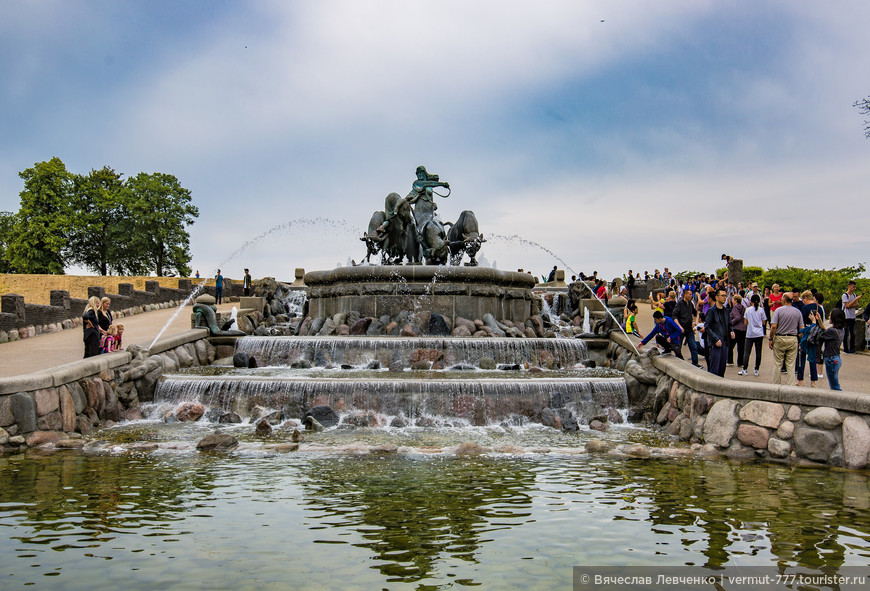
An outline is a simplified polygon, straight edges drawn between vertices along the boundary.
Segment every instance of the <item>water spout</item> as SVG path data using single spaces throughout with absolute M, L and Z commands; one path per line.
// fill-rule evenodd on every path
M 525 239 L 515 234 L 510 236 L 506 236 L 497 234 L 490 234 L 490 239 L 500 240 L 506 242 L 517 242 L 523 245 L 536 248 L 546 253 L 563 265 L 563 267 L 573 275 L 577 274 L 575 270 L 569 265 L 564 260 L 549 249 L 534 241 Z M 597 296 L 592 288 L 584 281 L 579 282 L 585 286 L 594 299 L 600 301 L 605 311 L 612 319 L 614 323 L 619 329 L 628 338 L 628 335 L 623 327 L 603 301 Z M 628 339 L 631 344 L 636 354 L 641 355 L 636 346 Z
M 230 320 L 231 323 L 229 329 L 232 330 L 238 330 L 237 318 L 238 314 L 238 310 L 236 306 L 233 306 L 231 311 Z

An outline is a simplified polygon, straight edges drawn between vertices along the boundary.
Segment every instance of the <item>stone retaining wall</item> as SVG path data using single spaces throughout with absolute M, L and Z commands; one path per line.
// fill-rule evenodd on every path
M 802 464 L 823 464 L 864 470 L 870 463 L 870 394 L 832 391 L 772 384 L 739 382 L 712 375 L 674 357 L 643 354 L 639 358 L 625 335 L 612 333 L 608 357 L 614 367 L 625 369 L 630 400 L 645 412 L 646 420 L 660 424 L 672 435 L 694 443 L 712 445 L 731 458 L 757 458 Z
M 207 329 L 194 329 L 159 341 L 149 351 L 138 345 L 131 345 L 126 351 L 101 355 L 31 374 L 0 379 L 0 451 L 17 450 L 24 446 L 32 447 L 43 443 L 87 434 L 94 428 L 136 416 L 138 403 L 152 400 L 158 378 L 164 373 L 196 365 L 209 365 L 215 358 L 215 349 L 206 339 Z
M 5 294 L 0 297 L 0 343 L 76 327 L 81 325 L 81 317 L 87 302 L 86 299 L 71 298 L 67 290 L 51 290 L 50 295 L 50 305 L 28 304 L 22 295 L 15 294 Z M 92 286 L 88 288 L 88 297 L 109 297 L 112 301 L 113 314 L 117 317 L 177 304 L 187 297 L 193 289 L 192 281 L 188 279 L 178 279 L 178 289 L 162 287 L 158 281 L 146 281 L 146 291 L 136 290 L 132 283 L 119 283 L 117 294 L 107 294 L 104 287 Z M 223 294 L 228 297 L 231 287 L 226 286 Z

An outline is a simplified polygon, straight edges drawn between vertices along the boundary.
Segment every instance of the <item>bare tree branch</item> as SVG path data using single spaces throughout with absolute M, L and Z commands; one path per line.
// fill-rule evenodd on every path
M 870 97 L 869 97 L 858 100 L 852 105 L 858 108 L 860 113 L 866 116 L 870 116 Z M 864 124 L 865 124 L 864 131 L 866 138 L 870 139 L 870 121 L 866 120 L 865 119 Z

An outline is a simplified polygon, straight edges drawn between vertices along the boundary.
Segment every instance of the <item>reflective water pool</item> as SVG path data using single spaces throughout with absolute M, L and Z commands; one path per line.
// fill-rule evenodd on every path
M 523 431 L 517 443 L 528 446 L 550 440 L 549 453 L 497 454 L 467 457 L 448 453 L 426 453 L 425 446 L 471 439 L 486 445 L 499 442 L 499 430 L 326 433 L 311 438 L 329 446 L 357 440 L 416 442 L 419 447 L 381 456 L 315 451 L 280 454 L 258 445 L 220 454 L 197 453 L 184 442 L 171 444 L 184 433 L 192 442 L 194 431 L 144 423 L 103 433 L 117 440 L 149 438 L 162 444 L 151 453 L 62 451 L 0 456 L 0 581 L 4 590 L 31 585 L 64 589 L 457 589 L 477 586 L 487 589 L 570 589 L 574 565 L 695 565 L 713 571 L 723 565 L 770 565 L 784 572 L 799 566 L 822 572 L 870 563 L 870 491 L 867 474 L 715 459 L 637 459 L 577 452 L 592 433 L 562 434 L 543 429 Z M 616 441 L 655 440 L 660 436 L 629 427 L 606 435 Z

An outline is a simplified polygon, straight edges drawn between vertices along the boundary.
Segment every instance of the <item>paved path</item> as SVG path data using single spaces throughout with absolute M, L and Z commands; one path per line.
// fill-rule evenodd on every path
M 852 355 L 842 354 L 843 366 L 839 373 L 839 382 L 843 390 L 854 392 L 870 393 L 870 350 Z M 737 381 L 773 383 L 773 351 L 769 349 L 767 337 L 764 337 L 762 355 L 762 361 L 758 377 L 753 375 L 755 354 L 754 350 L 750 360 L 748 376 L 741 376 L 736 373 L 742 368 L 736 365 L 727 365 L 725 377 Z M 642 335 L 646 335 L 653 327 L 652 311 L 648 303 L 639 302 L 638 327 Z M 820 378 L 816 386 L 820 389 L 829 390 L 827 377 Z M 810 387 L 809 368 L 807 367 L 804 383 L 805 387 Z M 686 360 L 690 360 L 689 348 L 684 345 L 682 352 Z M 706 371 L 706 366 L 704 358 L 700 357 L 699 362 Z M 641 340 L 631 337 L 633 342 L 637 343 Z M 737 356 L 736 347 L 733 356 Z M 786 376 L 782 374 L 784 382 Z M 645 347 L 651 346 L 649 342 Z
M 81 359 L 83 355 L 82 329 L 80 327 L 51 334 L 44 334 L 31 338 L 0 344 L 0 377 L 14 376 L 51 368 Z M 116 324 L 123 324 L 125 328 L 124 337 L 124 346 L 135 343 L 149 345 L 179 308 L 175 307 L 116 319 Z M 167 336 L 180 333 L 190 329 L 192 306 L 187 306 L 178 315 L 167 329 L 163 336 Z M 230 303 L 219 306 L 219 311 L 230 311 L 235 304 Z
M 73 329 L 0 345 L 0 377 L 19 375 L 53 367 L 81 359 L 83 354 L 82 329 Z M 125 325 L 124 344 L 139 343 L 149 345 L 178 308 L 172 308 L 126 317 L 117 321 Z M 843 367 L 839 374 L 841 387 L 847 391 L 870 393 L 870 353 L 865 352 L 854 355 L 843 355 Z M 750 376 L 737 376 L 740 367 L 728 365 L 725 377 L 739 381 L 772 382 L 773 370 L 773 356 L 765 338 L 760 374 L 757 378 L 751 373 L 754 366 L 754 355 L 750 367 Z M 165 332 L 164 336 L 180 333 L 190 328 L 190 315 L 192 308 L 186 307 L 176 318 Z M 639 303 L 638 327 L 645 336 L 653 327 L 652 312 L 647 304 Z M 818 388 L 828 389 L 827 378 L 820 378 Z M 234 303 L 219 306 L 220 311 L 231 311 Z M 684 356 L 688 359 L 688 349 L 683 347 Z M 805 379 L 805 383 L 809 388 L 809 375 Z M 705 364 L 702 356 L 700 363 Z

